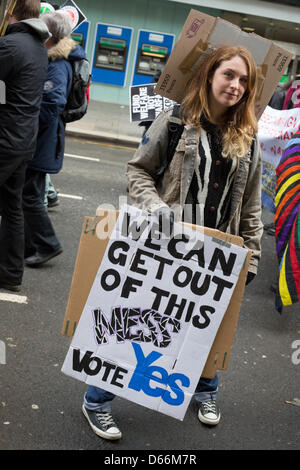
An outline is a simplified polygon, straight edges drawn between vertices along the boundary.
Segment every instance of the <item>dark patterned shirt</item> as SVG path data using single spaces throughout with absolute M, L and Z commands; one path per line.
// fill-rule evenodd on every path
M 237 165 L 236 159 L 226 158 L 222 157 L 221 137 L 218 126 L 210 123 L 206 122 L 201 130 L 201 137 L 199 143 L 199 159 L 198 164 L 195 170 L 191 186 L 191 190 L 193 201 L 193 213 L 194 223 L 204 226 L 214 228 L 218 228 L 227 218 L 230 207 L 231 190 Z

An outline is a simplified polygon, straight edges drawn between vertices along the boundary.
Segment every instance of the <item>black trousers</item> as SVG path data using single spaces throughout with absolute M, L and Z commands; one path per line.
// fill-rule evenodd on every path
M 60 242 L 57 238 L 46 208 L 44 204 L 45 182 L 46 173 L 27 168 L 25 178 L 25 182 L 23 192 L 23 207 L 25 223 L 25 258 L 37 253 L 47 254 L 61 248 Z
M 22 194 L 27 163 L 25 157 L 16 157 L 0 155 L 0 213 L 1 217 L 0 232 L 0 281 L 15 284 L 21 284 L 24 270 L 24 221 L 22 207 Z

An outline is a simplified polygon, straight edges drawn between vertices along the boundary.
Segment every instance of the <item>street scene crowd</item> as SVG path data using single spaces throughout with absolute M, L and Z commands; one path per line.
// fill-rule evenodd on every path
M 257 120 L 255 114 L 255 102 L 258 80 L 257 68 L 252 55 L 245 47 L 235 45 L 219 47 L 206 54 L 185 91 L 184 99 L 180 105 L 161 113 L 147 128 L 125 174 L 131 204 L 151 215 L 156 220 L 161 233 L 173 234 L 175 222 L 184 221 L 242 237 L 246 248 L 252 252 L 245 286 L 255 282 L 261 256 L 261 241 L 264 229 L 262 218 L 262 162 Z M 82 47 L 70 37 L 73 27 L 69 14 L 54 4 L 50 12 L 42 13 L 39 0 L 16 0 L 9 3 L 5 18 L 8 24 L 0 39 L 0 79 L 6 86 L 5 103 L 0 106 L 0 290 L 6 292 L 21 293 L 24 268 L 42 269 L 46 263 L 62 254 L 63 246 L 57 235 L 48 209 L 58 204 L 59 196 L 50 178 L 63 169 L 66 123 L 80 119 L 88 111 L 89 93 L 89 73 L 78 103 L 74 103 L 75 92 L 74 81 L 79 67 L 85 67 L 86 55 Z M 300 300 L 300 121 L 298 129 L 286 143 L 280 162 L 276 170 L 276 185 L 274 221 L 265 228 L 275 238 L 278 272 L 269 280 L 277 310 L 282 313 L 283 306 L 296 303 Z M 123 436 L 117 419 L 113 414 L 114 393 L 94 385 L 89 385 L 83 398 L 82 411 L 91 429 L 104 440 L 119 440 Z M 194 391 L 198 420 L 209 427 L 217 426 L 223 416 L 217 401 L 220 380 L 217 373 L 213 378 L 201 376 Z M 278 85 L 268 105 L 274 109 L 286 110 L 300 107 L 300 77 L 295 76 L 284 86 Z M 175 121 L 180 123 L 172 145 L 171 158 L 166 161 L 170 145 L 170 127 Z

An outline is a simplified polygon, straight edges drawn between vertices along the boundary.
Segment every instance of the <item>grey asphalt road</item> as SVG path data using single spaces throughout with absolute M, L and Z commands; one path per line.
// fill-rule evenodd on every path
M 300 356 L 294 348 L 300 338 L 300 304 L 285 308 L 281 316 L 275 311 L 273 295 L 269 288 L 276 275 L 275 243 L 273 237 L 264 233 L 262 242 L 263 253 L 258 276 L 246 289 L 228 370 L 220 372 L 219 403 L 223 418 L 218 426 L 210 428 L 203 425 L 197 419 L 195 406 L 191 404 L 182 422 L 120 398 L 114 401 L 113 409 L 115 417 L 123 432 L 122 441 L 110 442 L 97 437 L 91 430 L 81 412 L 82 400 L 86 385 L 62 374 L 60 370 L 69 346 L 69 340 L 60 335 L 84 216 L 93 215 L 100 204 L 111 204 L 118 209 L 119 197 L 126 194 L 127 185 L 125 175 L 126 162 L 132 157 L 133 150 L 68 139 L 63 171 L 52 179 L 60 194 L 60 205 L 50 210 L 51 218 L 64 249 L 62 254 L 39 269 L 26 268 L 22 292 L 17 296 L 18 302 L 6 299 L 0 290 L 0 345 L 6 354 L 6 364 L 0 364 L 0 450 L 82 450 L 96 450 L 115 453 L 119 450 L 126 455 L 135 450 L 158 452 L 164 450 L 192 451 L 213 450 L 279 449 L 300 450 L 300 407 L 291 404 L 295 398 L 300 398 L 300 365 L 296 359 Z M 264 222 L 272 221 L 271 214 L 264 212 Z

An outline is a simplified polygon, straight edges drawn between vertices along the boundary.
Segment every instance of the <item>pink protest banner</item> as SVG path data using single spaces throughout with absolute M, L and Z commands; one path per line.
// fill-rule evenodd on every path
M 293 136 L 300 128 L 300 108 L 295 108 L 287 110 L 278 110 L 267 106 L 258 123 L 258 133 L 262 154 L 263 167 L 262 176 L 262 203 L 270 212 L 275 212 L 274 202 L 276 187 L 276 169 L 279 163 L 285 147 Z

